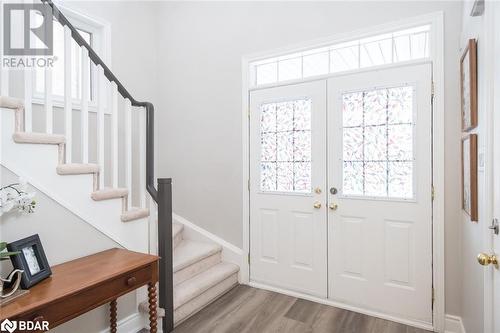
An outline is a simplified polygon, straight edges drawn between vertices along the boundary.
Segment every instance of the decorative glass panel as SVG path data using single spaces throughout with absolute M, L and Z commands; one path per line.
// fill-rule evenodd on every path
M 351 196 L 361 196 L 410 199 L 414 196 L 413 187 L 414 153 L 413 145 L 414 135 L 413 104 L 413 87 L 401 87 L 382 89 L 376 89 L 360 92 L 347 93 L 342 96 L 343 124 L 343 194 Z
M 358 160 L 358 161 L 363 159 L 363 147 L 364 149 L 363 140 L 363 128 L 359 127 L 353 128 L 343 128 L 343 145 L 344 143 L 343 156 L 344 160 L 349 161 L 354 161 Z
M 352 93 L 343 95 L 343 123 L 344 127 L 353 126 L 361 126 L 363 123 L 363 93 Z
M 363 183 L 364 179 L 363 166 L 363 162 L 344 162 L 343 168 L 344 176 L 343 195 L 352 195 L 359 196 L 364 194 L 364 187 Z
M 260 107 L 261 151 L 261 191 L 268 191 L 311 193 L 311 99 L 301 99 L 290 101 L 264 104 Z

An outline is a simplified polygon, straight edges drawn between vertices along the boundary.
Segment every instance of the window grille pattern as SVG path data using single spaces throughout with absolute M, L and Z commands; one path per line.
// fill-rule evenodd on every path
M 301 99 L 291 101 L 263 104 L 260 108 L 261 158 L 260 156 L 261 191 L 269 191 L 305 193 L 311 192 L 311 99 Z
M 343 108 L 343 195 L 410 199 L 414 197 L 413 184 L 414 157 L 413 146 L 414 127 L 413 112 L 413 87 L 406 86 L 393 88 L 370 90 L 344 94 L 342 98 Z
M 260 60 L 250 64 L 251 80 L 251 85 L 256 86 L 334 73 L 413 60 L 429 58 L 429 44 L 430 26 L 426 25 L 413 28 L 332 45 L 325 47 L 311 49 L 301 52 Z

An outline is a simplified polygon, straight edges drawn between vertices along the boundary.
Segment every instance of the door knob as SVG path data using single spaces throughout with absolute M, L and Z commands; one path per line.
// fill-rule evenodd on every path
M 329 206 L 330 209 L 334 211 L 337 210 L 338 206 L 339 205 L 335 203 L 331 203 Z
M 321 207 L 321 203 L 317 201 L 317 202 L 314 203 L 313 207 L 316 209 L 320 209 Z
M 495 266 L 499 265 L 498 264 L 498 259 L 495 254 L 491 254 L 491 255 L 485 253 L 481 253 L 477 256 L 477 260 L 480 265 L 487 266 L 491 264 L 492 264 Z

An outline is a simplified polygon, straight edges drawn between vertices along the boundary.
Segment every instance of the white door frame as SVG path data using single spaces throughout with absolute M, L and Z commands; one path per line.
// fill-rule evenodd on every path
M 250 236 L 249 181 L 250 177 L 249 150 L 249 99 L 250 91 L 256 89 L 250 87 L 250 79 L 249 64 L 254 61 L 330 44 L 403 29 L 419 25 L 430 24 L 430 44 L 431 52 L 430 56 L 425 62 L 431 61 L 434 87 L 433 112 L 433 151 L 432 155 L 433 183 L 435 194 L 433 205 L 433 273 L 434 300 L 433 315 L 433 329 L 438 332 L 444 332 L 445 321 L 444 248 L 445 241 L 444 232 L 444 93 L 444 14 L 440 11 L 364 29 L 349 33 L 342 33 L 326 39 L 316 40 L 285 48 L 242 57 L 242 169 L 243 173 L 242 186 L 242 198 L 243 256 L 241 264 L 241 283 L 250 284 L 249 273 L 250 266 L 249 262 Z M 315 77 L 310 80 L 315 80 L 386 68 L 408 65 L 409 62 L 373 67 L 365 70 L 358 70 Z M 261 89 L 277 86 L 309 81 L 302 79 L 288 82 L 263 86 L 256 88 Z M 412 63 L 420 63 L 423 61 L 415 61 Z M 335 305 L 341 307 L 341 303 Z

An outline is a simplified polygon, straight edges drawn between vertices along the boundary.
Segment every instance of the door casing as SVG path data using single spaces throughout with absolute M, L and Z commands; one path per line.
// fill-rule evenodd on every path
M 432 66 L 433 97 L 432 104 L 433 115 L 432 124 L 432 147 L 433 188 L 435 195 L 432 208 L 433 222 L 433 285 L 434 291 L 433 324 L 431 328 L 414 322 L 357 309 L 338 303 L 276 288 L 272 288 L 262 285 L 258 287 L 272 290 L 326 304 L 352 310 L 427 329 L 432 329 L 438 332 L 444 332 L 445 326 L 445 304 L 444 265 L 445 261 L 444 240 L 444 176 L 445 172 L 444 161 L 444 139 L 445 127 L 444 114 L 445 110 L 444 99 L 444 13 L 440 11 L 401 20 L 358 30 L 354 33 L 340 33 L 324 39 L 306 42 L 286 48 L 282 48 L 248 55 L 242 57 L 242 166 L 243 173 L 242 184 L 242 205 L 243 255 L 241 261 L 241 284 L 258 285 L 250 283 L 249 275 L 250 265 L 249 259 L 250 243 L 250 213 L 249 190 L 250 168 L 249 113 L 250 91 L 277 86 L 310 81 L 351 74 L 352 72 L 330 74 L 308 80 L 297 80 L 284 83 L 254 88 L 250 87 L 250 80 L 249 63 L 267 57 L 272 57 L 320 46 L 397 30 L 425 24 L 430 24 L 430 46 L 431 50 L 429 59 L 398 64 L 379 66 L 354 72 L 370 71 L 386 68 L 394 68 L 403 65 L 425 63 L 430 62 Z

